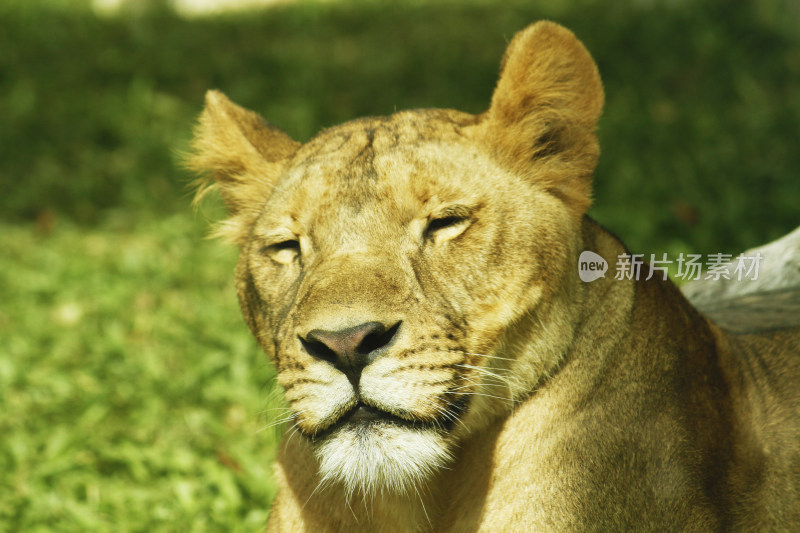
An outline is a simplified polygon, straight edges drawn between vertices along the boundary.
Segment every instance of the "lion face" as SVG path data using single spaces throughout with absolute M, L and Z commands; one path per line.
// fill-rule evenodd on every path
M 313 443 L 323 481 L 342 482 L 348 491 L 408 491 L 443 466 L 460 438 L 508 410 L 558 363 L 575 321 L 569 314 L 567 273 L 577 254 L 575 238 L 589 199 L 584 175 L 592 170 L 597 153 L 592 120 L 569 121 L 563 110 L 543 110 L 518 133 L 512 126 L 520 121 L 514 101 L 534 106 L 537 99 L 502 88 L 502 77 L 489 112 L 477 117 L 453 111 L 417 111 L 355 121 L 327 130 L 301 146 L 218 93 L 210 93 L 197 137 L 194 167 L 212 171 L 232 214 L 229 232 L 243 249 L 237 269 L 238 292 L 244 315 L 255 337 L 274 362 L 298 431 Z M 506 59 L 503 77 L 517 74 L 513 55 Z M 545 93 L 542 99 L 548 106 L 558 98 Z M 524 173 L 516 160 L 526 158 Z
M 245 246 L 238 275 L 250 280 L 242 301 L 248 312 L 258 314 L 255 333 L 274 360 L 299 430 L 316 443 L 323 475 L 340 477 L 365 487 L 401 485 L 425 476 L 448 460 L 452 434 L 465 431 L 466 412 L 481 410 L 476 398 L 512 403 L 515 394 L 510 363 L 498 351 L 506 328 L 560 283 L 548 274 L 553 265 L 567 262 L 565 229 L 571 227 L 569 214 L 562 204 L 563 220 L 553 220 L 560 200 L 502 169 L 477 147 L 462 142 L 475 133 L 473 117 L 418 112 L 396 115 L 388 119 L 360 121 L 328 131 L 300 150 L 264 205 Z M 424 131 L 437 131 L 435 138 L 425 138 Z

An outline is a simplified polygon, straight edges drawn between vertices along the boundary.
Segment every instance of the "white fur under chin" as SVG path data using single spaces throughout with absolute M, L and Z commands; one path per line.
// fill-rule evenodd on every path
M 320 464 L 320 471 L 323 484 L 338 482 L 343 484 L 348 495 L 359 492 L 365 495 L 387 493 L 404 494 L 416 491 L 421 483 L 452 459 L 441 436 L 431 429 L 414 429 L 388 424 L 363 425 L 345 426 L 337 429 L 316 446 L 315 452 Z

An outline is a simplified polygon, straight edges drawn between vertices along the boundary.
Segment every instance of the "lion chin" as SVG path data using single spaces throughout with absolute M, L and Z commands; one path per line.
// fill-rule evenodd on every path
M 441 434 L 433 428 L 415 428 L 383 420 L 356 420 L 352 419 L 315 440 L 315 454 L 318 461 L 322 486 L 339 482 L 349 497 L 355 494 L 368 495 L 388 493 L 402 494 L 412 493 L 435 473 L 451 461 L 452 457 Z

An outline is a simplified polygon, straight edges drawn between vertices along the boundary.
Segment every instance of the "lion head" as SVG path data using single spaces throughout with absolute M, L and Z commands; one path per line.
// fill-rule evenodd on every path
M 603 105 L 603 89 L 593 61 L 578 40 L 565 28 L 542 21 L 518 35 L 509 46 L 489 109 L 479 116 L 448 110 L 417 110 L 352 121 L 320 133 L 302 145 L 253 113 L 236 106 L 219 92 L 210 91 L 197 129 L 191 166 L 211 177 L 200 189 L 217 186 L 231 214 L 221 230 L 241 247 L 236 276 L 239 299 L 248 327 L 274 363 L 298 431 L 312 443 L 323 480 L 343 483 L 348 491 L 407 491 L 446 464 L 459 440 L 510 409 L 557 367 L 577 321 L 569 304 L 581 222 L 590 202 L 590 179 L 599 153 L 594 129 Z

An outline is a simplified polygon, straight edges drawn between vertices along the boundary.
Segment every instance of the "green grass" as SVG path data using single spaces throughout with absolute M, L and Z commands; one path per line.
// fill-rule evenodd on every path
M 236 249 L 202 237 L 220 209 L 212 202 L 199 217 L 190 212 L 186 175 L 177 164 L 207 88 L 217 87 L 303 141 L 323 127 L 362 115 L 388 114 L 396 109 L 438 106 L 479 112 L 487 106 L 506 40 L 532 20 L 549 17 L 571 27 L 594 53 L 605 81 L 608 105 L 599 129 L 603 153 L 597 175 L 594 214 L 638 252 L 735 252 L 776 237 L 797 226 L 800 201 L 800 13 L 791 0 L 711 1 L 407 1 L 283 5 L 264 12 L 184 21 L 163 8 L 133 12 L 121 17 L 98 18 L 78 2 L 63 0 L 10 0 L 0 5 L 0 442 L 0 531 L 259 531 L 275 489 L 270 467 L 279 433 L 266 427 L 282 412 L 271 369 L 240 319 L 232 284 Z
M 267 411 L 273 373 L 243 327 L 232 294 L 233 250 L 202 238 L 202 225 L 185 216 L 169 216 L 159 219 L 87 230 L 68 225 L 44 237 L 30 227 L 5 225 L 0 236 L 0 271 L 7 273 L 0 286 L 3 304 L 0 320 L 3 351 L 0 357 L 0 483 L 4 487 L 0 502 L 0 530 L 9 531 L 232 531 L 257 530 L 264 520 L 274 490 L 269 467 L 277 434 L 272 430 L 258 431 L 279 413 Z

